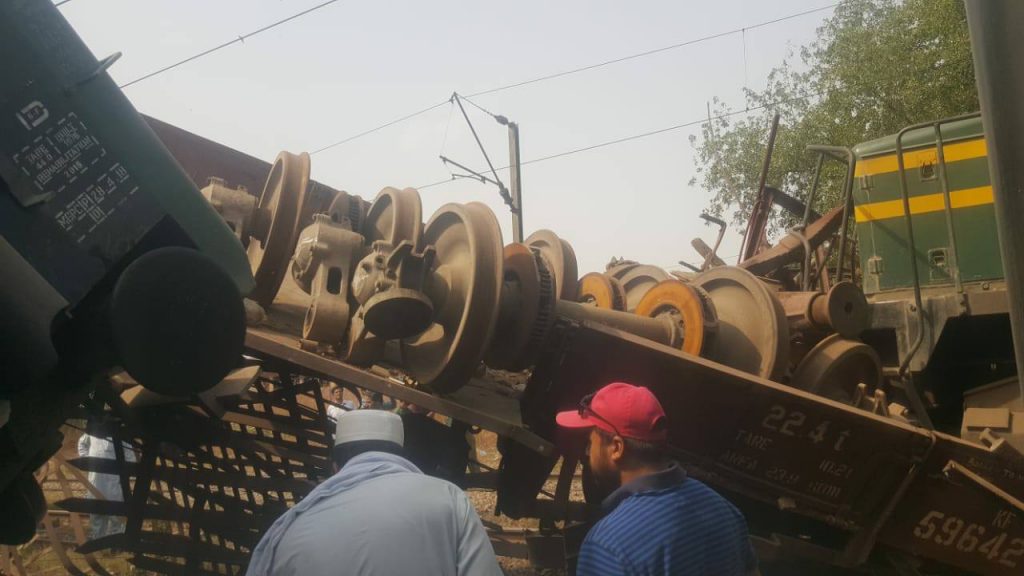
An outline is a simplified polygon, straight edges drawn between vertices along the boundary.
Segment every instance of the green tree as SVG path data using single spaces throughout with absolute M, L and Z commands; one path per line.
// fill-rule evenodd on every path
M 732 218 L 735 225 L 744 222 L 756 197 L 757 185 L 772 116 L 778 111 L 781 117 L 768 183 L 802 200 L 810 188 L 816 158 L 805 150 L 808 144 L 852 145 L 896 132 L 907 125 L 978 110 L 978 105 L 967 24 L 962 0 L 843 0 L 817 32 L 817 39 L 770 73 L 766 89 L 746 92 L 747 108 L 758 111 L 743 115 L 715 100 L 712 121 L 703 127 L 701 138 L 690 137 L 696 152 L 697 174 L 690 185 L 701 185 L 715 193 L 709 211 Z M 825 171 L 815 208 L 822 212 L 838 204 L 842 169 L 834 163 L 832 169 Z M 787 216 L 779 214 L 773 225 L 787 225 Z

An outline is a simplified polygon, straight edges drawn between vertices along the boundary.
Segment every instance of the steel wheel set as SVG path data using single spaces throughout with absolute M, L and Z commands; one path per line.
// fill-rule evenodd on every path
M 400 369 L 422 386 L 437 393 L 451 393 L 466 384 L 483 363 L 492 368 L 516 371 L 530 369 L 537 360 L 556 319 L 604 324 L 688 353 L 702 356 L 732 368 L 855 405 L 881 382 L 881 362 L 871 348 L 855 340 L 867 325 L 868 306 L 861 291 L 847 282 L 816 291 L 792 291 L 739 266 L 720 266 L 695 274 L 671 274 L 661 268 L 629 261 L 613 261 L 605 271 L 579 275 L 573 247 L 551 230 L 537 230 L 522 243 L 503 246 L 497 218 L 481 203 L 445 204 L 424 223 L 420 197 L 415 189 L 384 188 L 371 203 L 341 191 L 315 209 L 308 200 L 309 156 L 280 153 L 258 201 L 229 214 L 214 203 L 247 249 L 257 285 L 250 297 L 271 312 L 290 307 L 302 310 L 302 345 L 357 365 L 386 364 Z M 221 198 L 243 191 L 221 190 Z

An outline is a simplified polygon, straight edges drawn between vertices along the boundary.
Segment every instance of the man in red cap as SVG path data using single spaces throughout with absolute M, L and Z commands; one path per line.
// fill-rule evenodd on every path
M 750 543 L 746 523 L 740 512 L 729 502 L 698 480 L 689 478 L 681 467 L 667 458 L 667 421 L 662 405 L 649 389 L 624 383 L 612 383 L 583 399 L 577 410 L 560 412 L 556 421 L 564 428 L 590 430 L 588 453 L 590 468 L 595 481 L 616 489 L 601 503 L 605 515 L 589 532 L 581 547 L 577 567 L 577 576 L 610 575 L 614 574 L 736 576 L 758 574 L 757 562 Z

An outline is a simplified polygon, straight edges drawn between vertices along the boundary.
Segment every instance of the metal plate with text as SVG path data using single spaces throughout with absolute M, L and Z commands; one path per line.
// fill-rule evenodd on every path
M 874 521 L 910 473 L 913 464 L 926 455 L 932 439 L 923 431 L 844 406 L 601 326 L 585 325 L 574 335 L 559 376 L 560 397 L 566 405 L 584 394 L 610 382 L 623 381 L 646 386 L 655 392 L 669 417 L 670 444 L 684 454 L 687 465 L 698 468 L 711 482 L 761 500 L 813 516 L 844 529 L 854 530 Z

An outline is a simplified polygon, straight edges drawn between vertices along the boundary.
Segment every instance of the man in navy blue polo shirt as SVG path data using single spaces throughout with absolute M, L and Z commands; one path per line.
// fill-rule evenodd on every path
M 556 422 L 564 428 L 590 429 L 589 461 L 594 480 L 617 488 L 602 503 L 605 515 L 589 532 L 581 547 L 577 567 L 577 576 L 616 575 L 675 576 L 679 575 L 722 576 L 758 575 L 757 562 L 750 543 L 745 519 L 734 506 L 703 483 L 688 477 L 683 469 L 666 457 L 667 424 L 665 414 L 658 400 L 648 389 L 623 383 L 612 383 L 582 400 L 578 410 L 558 413 Z

